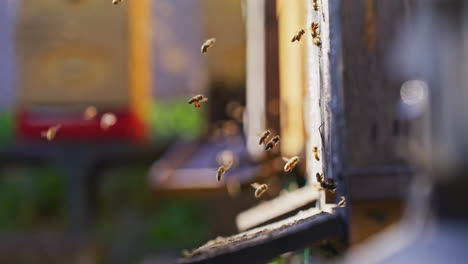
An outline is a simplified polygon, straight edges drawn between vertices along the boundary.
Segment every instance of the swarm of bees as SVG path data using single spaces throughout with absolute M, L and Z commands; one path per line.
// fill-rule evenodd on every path
M 291 40 L 291 42 L 299 41 L 298 42 L 301 40 L 303 34 L 305 34 L 305 33 L 304 29 L 299 30 L 296 34 L 295 34 Z
M 269 150 L 273 149 L 273 147 L 277 145 L 277 144 L 280 140 L 280 138 L 278 134 L 277 136 L 273 137 L 265 146 L 265 150 L 267 151 L 271 151 Z
M 90 106 L 86 108 L 83 115 L 84 120 L 90 120 L 94 119 L 94 118 L 97 114 L 98 113 L 97 108 L 93 106 Z
M 341 196 L 341 198 L 339 202 L 337 203 L 337 207 L 345 207 L 346 205 L 346 198 L 343 196 Z
M 254 196 L 255 194 L 255 198 L 259 198 L 267 191 L 268 187 L 268 185 L 266 184 L 252 183 L 251 186 L 255 189 Z
M 222 165 L 217 169 L 216 176 L 217 180 L 220 181 L 223 179 L 225 173 L 229 170 L 231 166 L 227 165 Z
M 271 140 L 267 142 L 268 139 L 271 134 L 272 133 L 268 130 L 265 130 L 260 136 L 259 145 L 265 144 L 265 149 L 266 151 L 270 151 L 280 140 L 280 139 L 279 135 L 275 136 L 276 137 L 271 138 Z
M 312 38 L 314 38 L 318 36 L 318 31 L 319 23 L 312 22 L 310 29 L 311 34 Z
M 57 133 L 61 126 L 59 123 L 58 125 L 57 125 L 50 127 L 45 131 L 43 131 L 41 132 L 41 136 L 45 138 L 49 141 L 53 140 L 55 137 Z
M 112 0 L 112 4 L 116 5 L 124 1 L 122 0 Z
M 319 25 L 319 23 L 312 22 L 310 29 L 312 40 L 313 44 L 318 47 L 321 47 L 322 42 L 321 41 L 320 35 L 318 31 Z
M 295 156 L 289 159 L 287 158 L 284 158 L 282 159 L 286 161 L 286 163 L 284 167 L 284 171 L 287 172 L 293 170 L 295 166 L 296 166 L 299 161 L 299 157 Z
M 310 31 L 312 39 L 312 42 L 315 46 L 320 47 L 321 47 L 322 42 L 321 41 L 320 34 L 318 30 L 319 28 L 319 23 L 312 22 L 310 27 Z M 291 42 L 300 41 L 302 37 L 305 33 L 304 29 L 300 29 L 293 37 L 291 40 Z
M 319 6 L 318 1 L 319 0 L 313 0 L 313 1 L 312 5 L 315 11 L 318 11 Z
M 333 179 L 328 179 L 323 176 L 323 174 L 317 173 L 316 172 L 316 177 L 317 181 L 320 185 L 320 189 L 323 189 L 329 191 L 333 193 L 336 191 L 336 184 Z
M 216 40 L 215 38 L 211 38 L 207 40 L 202 44 L 201 48 L 201 52 L 202 54 L 206 54 L 209 48 L 210 48 L 215 44 Z
M 207 101 L 208 99 L 207 97 L 201 94 L 197 95 L 196 95 L 189 99 L 188 104 L 192 104 L 196 107 L 194 108 L 199 108 L 201 107 L 201 103 Z
M 312 151 L 314 155 L 314 158 L 318 161 L 320 161 L 320 159 L 318 151 L 318 147 L 316 146 L 314 146 L 313 151 Z
M 313 44 L 318 47 L 321 47 L 322 44 L 320 36 L 316 36 L 318 37 L 314 37 L 312 40 Z
M 110 113 L 106 113 L 102 115 L 100 122 L 101 129 L 106 130 L 115 125 L 117 121 L 117 117 L 114 114 Z
M 265 144 L 266 141 L 271 134 L 272 133 L 268 130 L 266 130 L 266 131 L 262 133 L 259 141 L 259 145 Z

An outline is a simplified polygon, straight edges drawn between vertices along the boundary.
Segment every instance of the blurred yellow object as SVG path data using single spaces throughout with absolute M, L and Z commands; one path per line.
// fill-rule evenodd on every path
M 19 111 L 24 118 L 19 121 L 21 129 L 19 133 L 23 135 L 36 134 L 37 130 L 58 122 L 71 129 L 64 129 L 63 137 L 69 132 L 73 140 L 79 133 L 74 130 L 99 131 L 90 126 L 99 126 L 98 122 L 81 124 L 83 112 L 76 110 L 91 105 L 105 111 L 113 111 L 123 125 L 121 131 L 115 131 L 120 138 L 146 139 L 149 120 L 149 111 L 152 98 L 151 90 L 152 86 L 152 62 L 151 47 L 152 9 L 150 0 L 129 1 L 118 8 L 112 8 L 109 1 L 63 1 L 51 0 L 37 1 L 19 0 L 16 18 L 16 35 L 17 69 Z M 52 122 L 46 124 L 42 123 L 39 129 L 36 121 L 39 117 Z M 43 111 L 38 115 L 32 114 L 34 108 L 40 110 L 45 108 L 53 110 Z
M 291 157 L 300 153 L 305 143 L 304 112 L 305 87 L 306 83 L 304 67 L 306 55 L 305 42 L 311 40 L 308 38 L 304 41 L 297 43 L 291 43 L 291 36 L 306 24 L 306 20 L 305 16 L 306 12 L 305 2 L 300 0 L 279 0 L 277 7 L 278 20 L 279 42 L 280 103 L 281 119 L 281 149 L 282 155 Z

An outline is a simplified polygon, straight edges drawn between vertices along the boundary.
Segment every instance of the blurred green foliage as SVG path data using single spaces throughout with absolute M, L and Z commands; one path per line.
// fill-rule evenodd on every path
M 126 165 L 108 170 L 99 175 L 98 188 L 97 220 L 95 228 L 98 236 L 106 245 L 110 245 L 109 259 L 122 259 L 122 248 L 134 255 L 127 256 L 129 261 L 139 256 L 165 248 L 172 248 L 193 247 L 209 238 L 210 234 L 207 220 L 204 216 L 202 202 L 179 200 L 159 200 L 156 193 L 152 193 L 148 186 L 147 177 L 148 168 L 144 166 L 130 166 Z
M 0 143 L 10 142 L 13 138 L 14 120 L 14 116 L 12 111 L 0 111 Z
M 57 228 L 63 224 L 63 183 L 61 175 L 59 171 L 51 167 L 37 167 L 11 166 L 1 170 L 0 185 L 0 231 L 5 231 L 26 230 L 41 227 Z
M 182 137 L 182 138 L 193 139 L 198 137 L 202 134 L 204 125 L 206 121 L 205 117 L 206 115 L 203 109 L 196 109 L 191 105 L 187 104 L 185 98 L 178 99 L 174 99 L 154 102 L 151 108 L 150 122 L 151 130 L 154 140 L 168 139 Z
M 163 204 L 155 214 L 153 214 L 148 226 L 149 232 L 148 237 L 153 244 L 161 246 L 184 247 L 193 247 L 205 241 L 209 238 L 210 234 L 207 220 L 203 213 L 204 211 L 201 204 L 194 201 L 168 201 Z

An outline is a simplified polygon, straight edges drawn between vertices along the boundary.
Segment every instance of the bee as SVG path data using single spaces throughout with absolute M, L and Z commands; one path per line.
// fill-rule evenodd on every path
M 117 120 L 116 116 L 112 113 L 107 113 L 103 114 L 100 120 L 100 125 L 101 129 L 106 130 L 110 128 L 111 127 L 116 124 Z
M 274 137 L 265 145 L 265 150 L 268 151 L 270 150 L 279 142 L 280 138 L 278 135 Z
M 251 186 L 255 189 L 255 193 L 254 194 L 256 198 L 258 198 L 262 196 L 264 192 L 268 189 L 268 185 L 266 184 L 252 183 Z
M 319 35 L 317 31 L 319 26 L 319 23 L 312 22 L 310 29 L 311 34 L 312 38 L 315 38 Z
M 339 202 L 337 203 L 337 207 L 345 207 L 346 205 L 346 198 L 343 196 L 341 196 L 341 198 Z
M 223 179 L 225 173 L 229 170 L 231 166 L 223 165 L 222 165 L 217 169 L 216 176 L 217 180 L 220 181 Z
M 266 131 L 262 133 L 260 138 L 259 145 L 265 144 L 266 140 L 267 140 L 271 133 L 269 130 L 266 130 Z
M 199 108 L 201 107 L 200 103 L 203 102 L 207 101 L 209 99 L 205 96 L 200 94 L 198 95 L 196 95 L 189 99 L 188 104 L 192 104 L 196 107 L 194 108 Z
M 48 128 L 46 131 L 42 131 L 41 133 L 41 137 L 43 137 L 50 141 L 54 139 L 57 133 L 61 126 L 60 124 L 53 126 Z
M 321 47 L 322 44 L 320 36 L 317 36 L 312 39 L 314 45 L 318 47 Z
M 291 40 L 291 42 L 299 41 L 297 42 L 299 42 L 303 34 L 305 34 L 305 33 L 304 29 L 299 30 L 296 34 L 295 34 Z
M 94 118 L 97 114 L 97 108 L 93 106 L 90 106 L 86 108 L 84 112 L 84 120 L 90 120 Z
M 315 11 L 318 11 L 318 6 L 319 8 L 318 1 L 316 0 L 314 0 L 312 4 L 313 7 Z
M 284 171 L 287 172 L 292 170 L 296 166 L 299 161 L 299 157 L 295 156 L 289 159 L 285 158 L 282 159 L 286 161 L 287 161 L 287 162 L 284 167 Z
M 329 191 L 333 193 L 336 191 L 336 184 L 333 179 L 328 179 L 324 178 L 323 174 L 317 173 L 316 172 L 316 176 L 317 182 L 319 182 L 321 188 Z
M 206 40 L 201 47 L 201 53 L 203 54 L 207 53 L 208 49 L 212 47 L 215 44 L 216 40 L 215 38 L 211 38 L 207 40 Z
M 314 158 L 318 161 L 320 161 L 320 159 L 318 151 L 318 147 L 316 146 L 314 146 L 313 151 L 312 151 L 314 155 Z
M 112 0 L 112 4 L 116 5 L 124 1 L 122 0 Z

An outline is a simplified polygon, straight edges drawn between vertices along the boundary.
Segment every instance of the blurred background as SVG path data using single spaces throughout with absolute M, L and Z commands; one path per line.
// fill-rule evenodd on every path
M 322 262 L 345 255 L 344 263 L 377 263 L 395 253 L 397 262 L 428 256 L 428 248 L 441 246 L 454 262 L 461 260 L 460 245 L 466 242 L 466 212 L 457 207 L 463 205 L 465 180 L 464 143 L 465 119 L 464 38 L 466 34 L 466 4 L 457 0 L 359 0 L 347 1 L 281 0 L 126 0 L 115 6 L 111 0 L 2 0 L 0 7 L 0 263 L 173 263 L 184 255 L 190 260 L 190 251 L 208 240 L 286 220 L 303 210 L 316 209 L 314 215 L 329 211 L 342 196 L 346 197 L 346 208 L 329 214 L 338 217 L 340 230 L 334 233 L 332 226 L 324 229 L 326 240 L 313 234 L 292 251 L 279 247 L 279 253 L 257 252 L 260 259 L 275 263 L 307 263 Z M 280 144 L 267 154 L 258 143 L 259 135 L 266 129 L 281 137 Z M 338 183 L 337 192 L 332 194 L 312 188 L 317 183 L 316 172 Z M 314 45 L 308 29 L 311 22 L 318 22 L 322 45 Z M 300 163 L 291 172 L 283 172 L 283 157 L 300 157 Z M 255 199 L 250 183 L 266 183 L 270 187 L 261 198 Z M 198 109 L 186 102 L 197 93 L 210 98 Z M 216 168 L 226 163 L 233 164 L 220 183 L 216 179 Z M 199 53 L 202 43 L 213 36 L 217 42 L 205 54 Z M 303 27 L 306 33 L 300 42 L 291 42 L 291 38 Z M 57 133 L 49 141 L 43 134 L 58 125 Z M 429 230 L 440 235 L 441 241 L 423 236 Z M 102 122 L 107 115 L 116 121 L 104 128 Z M 424 246 L 414 242 L 421 237 L 426 238 Z M 312 151 L 315 146 L 319 149 L 319 160 Z M 406 245 L 414 250 L 403 252 Z
M 240 1 L 185 0 L 127 1 L 115 6 L 109 1 L 56 0 L 36 1 L 0 1 L 0 59 L 3 63 L 0 69 L 0 176 L 0 233 L 0 262 L 21 263 L 139 263 L 150 257 L 165 263 L 179 257 L 183 248 L 191 248 L 213 236 L 236 232 L 233 218 L 235 213 L 253 203 L 253 199 L 230 199 L 225 187 L 216 181 L 217 158 L 223 150 L 233 149 L 240 167 L 233 179 L 252 180 L 254 165 L 247 156 L 242 131 L 243 110 L 245 103 L 245 32 Z M 186 102 L 195 94 L 205 94 L 211 99 L 198 110 Z M 106 130 L 100 128 L 100 118 L 105 112 L 114 114 L 117 119 L 115 125 Z M 201 44 L 210 37 L 219 39 L 215 47 L 205 56 L 200 53 Z M 50 143 L 40 133 L 57 124 L 62 125 Z M 97 108 L 97 115 L 89 121 L 83 118 L 85 109 L 90 106 Z M 176 172 L 169 183 L 165 177 Z

